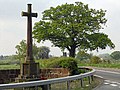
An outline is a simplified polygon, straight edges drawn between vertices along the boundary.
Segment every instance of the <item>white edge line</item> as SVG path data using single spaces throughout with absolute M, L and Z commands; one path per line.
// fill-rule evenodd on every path
M 98 75 L 93 75 L 95 76 L 103 79 L 103 77 Z
M 105 72 L 109 73 L 120 74 L 119 72 L 108 71 L 102 70 L 97 70 L 95 71 Z

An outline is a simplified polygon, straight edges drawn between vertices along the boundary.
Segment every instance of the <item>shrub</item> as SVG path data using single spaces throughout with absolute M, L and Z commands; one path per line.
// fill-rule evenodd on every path
M 95 56 L 94 56 L 90 59 L 90 63 L 95 64 L 97 64 L 101 63 L 101 59 L 99 57 Z
M 75 58 L 67 57 L 62 57 L 58 58 L 53 58 L 45 60 L 42 61 L 42 65 L 43 64 L 43 62 L 45 67 L 43 68 L 68 68 L 70 72 L 70 75 L 73 75 L 78 74 L 78 70 L 77 61 Z
M 73 75 L 78 74 L 78 68 L 76 59 L 72 58 L 61 58 L 60 63 L 60 67 L 67 68 L 70 70 L 70 74 Z

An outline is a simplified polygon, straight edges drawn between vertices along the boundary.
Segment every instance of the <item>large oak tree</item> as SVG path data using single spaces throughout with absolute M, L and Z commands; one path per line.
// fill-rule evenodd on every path
M 69 52 L 69 56 L 71 57 L 75 57 L 75 52 L 77 48 L 80 48 L 88 50 L 93 50 L 100 49 L 98 48 L 105 49 L 108 45 L 111 49 L 112 48 L 116 47 L 114 45 L 108 37 L 109 36 L 101 32 L 100 31 L 106 23 L 105 13 L 106 11 L 101 9 L 99 10 L 89 8 L 88 5 L 85 5 L 81 2 L 77 2 L 74 4 L 67 4 L 67 3 L 60 6 L 54 7 L 56 8 L 52 7 L 49 9 L 44 11 L 43 14 L 43 18 L 39 22 L 35 23 L 33 34 L 34 34 L 34 39 L 35 37 L 38 41 L 38 42 L 42 41 L 49 40 L 56 46 L 62 49 L 67 49 Z

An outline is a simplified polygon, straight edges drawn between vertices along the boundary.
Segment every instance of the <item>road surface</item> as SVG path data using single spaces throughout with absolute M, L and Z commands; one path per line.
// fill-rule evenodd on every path
M 102 77 L 104 79 L 104 83 L 95 89 L 93 90 L 120 90 L 120 72 L 116 72 L 101 70 L 96 70 L 96 75 Z

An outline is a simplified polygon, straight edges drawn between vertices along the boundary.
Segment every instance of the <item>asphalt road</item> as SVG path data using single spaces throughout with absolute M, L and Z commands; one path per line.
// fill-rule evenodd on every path
M 116 72 L 108 71 L 100 70 L 96 70 L 96 75 L 99 76 L 104 79 L 104 83 L 97 88 L 93 90 L 120 90 L 120 73 Z

